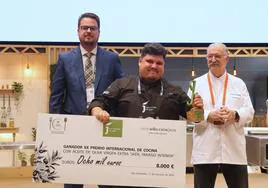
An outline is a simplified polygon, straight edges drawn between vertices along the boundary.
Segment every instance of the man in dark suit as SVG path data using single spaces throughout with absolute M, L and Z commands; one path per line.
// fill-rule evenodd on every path
M 100 32 L 100 21 L 98 16 L 92 13 L 84 13 L 79 17 L 78 24 L 78 29 L 77 29 L 80 42 L 80 46 L 72 50 L 59 55 L 57 66 L 53 77 L 49 109 L 50 113 L 72 114 L 81 115 L 86 114 L 87 105 L 91 102 L 90 95 L 93 92 L 96 96 L 102 93 L 114 80 L 123 76 L 121 65 L 118 55 L 103 49 L 97 46 Z M 93 76 L 94 78 L 91 82 L 91 86 L 87 87 L 85 80 L 85 65 L 88 58 L 86 54 L 90 53 L 90 60 L 92 64 Z
M 121 65 L 118 55 L 103 49 L 97 46 L 100 32 L 100 21 L 98 16 L 93 13 L 84 13 L 79 17 L 77 30 L 80 42 L 80 46 L 70 51 L 60 54 L 58 60 L 55 72 L 53 76 L 49 109 L 50 113 L 83 115 L 87 113 L 87 109 L 88 105 L 94 97 L 100 94 L 115 80 L 123 76 Z M 84 185 L 66 184 L 65 183 L 64 188 L 82 188 Z

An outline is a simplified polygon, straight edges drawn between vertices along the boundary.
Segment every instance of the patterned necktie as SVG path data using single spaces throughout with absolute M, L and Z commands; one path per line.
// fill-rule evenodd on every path
M 85 78 L 86 88 L 88 88 L 92 87 L 93 83 L 94 76 L 93 73 L 93 68 L 91 58 L 93 54 L 92 53 L 88 53 L 84 55 L 87 57 L 85 64 Z

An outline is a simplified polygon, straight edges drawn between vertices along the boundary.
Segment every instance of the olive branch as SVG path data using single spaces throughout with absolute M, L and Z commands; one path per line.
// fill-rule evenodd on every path
M 187 101 L 187 105 L 190 105 L 188 106 L 192 105 L 194 98 L 195 94 L 196 80 L 191 80 L 189 85 L 189 89 L 190 89 L 192 93 L 191 98 L 192 99 Z

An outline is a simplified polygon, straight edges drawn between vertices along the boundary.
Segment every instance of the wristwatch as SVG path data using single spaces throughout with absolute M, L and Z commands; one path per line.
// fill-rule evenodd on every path
M 240 117 L 237 111 L 235 111 L 235 121 L 238 122 L 239 122 L 240 118 Z

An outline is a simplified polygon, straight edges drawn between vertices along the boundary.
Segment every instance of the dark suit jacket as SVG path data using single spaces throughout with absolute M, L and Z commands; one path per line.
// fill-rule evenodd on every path
M 87 103 L 86 96 L 86 90 L 84 72 L 82 57 L 80 47 L 74 49 L 63 53 L 59 55 L 59 57 L 55 72 L 53 76 L 50 101 L 49 108 L 50 113 L 74 114 L 79 115 L 85 114 L 86 110 Z M 110 52 L 98 47 L 96 57 L 96 70 L 94 86 L 95 88 L 95 96 L 101 94 L 114 80 L 123 76 L 123 73 L 121 67 L 121 63 L 117 54 Z

